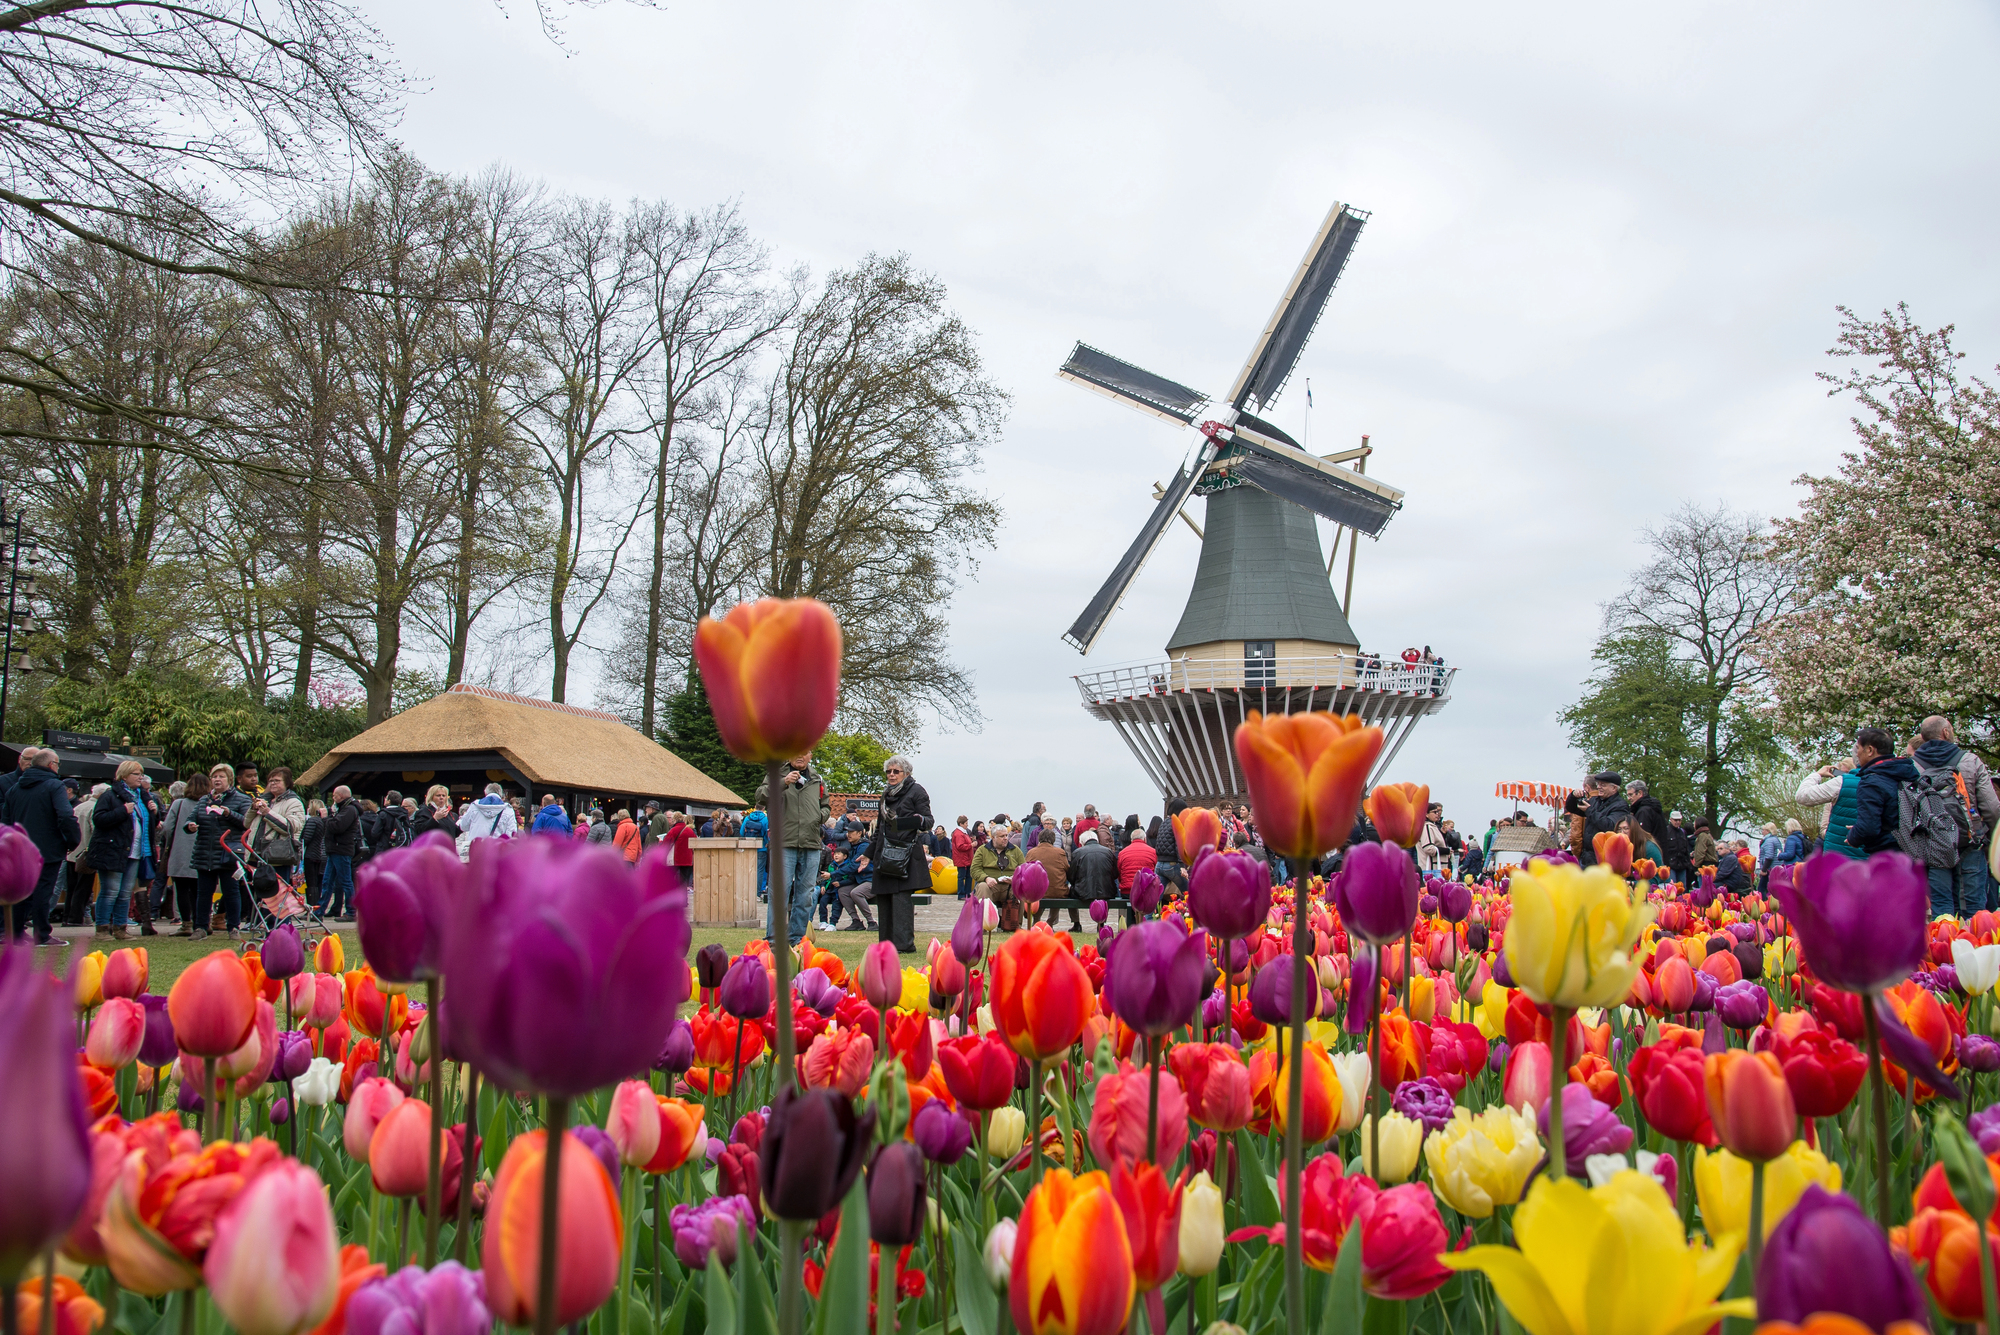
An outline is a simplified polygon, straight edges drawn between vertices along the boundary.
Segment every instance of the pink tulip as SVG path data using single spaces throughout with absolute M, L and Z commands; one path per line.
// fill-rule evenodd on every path
M 1118 1159 L 1128 1169 L 1145 1160 L 1148 1136 L 1149 1073 L 1127 1061 L 1118 1071 L 1099 1078 L 1088 1133 L 1090 1147 L 1100 1163 L 1109 1164 Z M 1163 1071 L 1159 1079 L 1156 1163 L 1172 1163 L 1188 1138 L 1188 1106 L 1179 1081 L 1173 1073 Z
M 878 941 L 866 949 L 860 971 L 861 985 L 864 997 L 877 1008 L 894 1006 L 900 998 L 902 986 L 901 960 L 892 942 Z
M 149 980 L 149 956 L 144 947 L 114 950 L 106 960 L 101 983 L 103 995 L 108 998 L 115 997 L 132 999 L 147 991 Z
M 318 1326 L 330 1313 L 339 1289 L 341 1276 L 334 1220 L 324 1185 L 311 1169 L 291 1159 L 279 1159 L 257 1176 L 218 1217 L 202 1272 L 216 1306 L 240 1335 L 299 1335 Z
M 1538 1041 L 1528 1041 L 1515 1046 L 1508 1057 L 1503 1078 L 1503 1104 L 1518 1109 L 1525 1106 L 1531 1113 L 1541 1108 L 1549 1099 L 1552 1061 L 1549 1045 Z
M 114 996 L 106 1000 L 91 1023 L 85 1045 L 85 1055 L 91 1065 L 103 1070 L 120 1070 L 135 1061 L 145 1036 L 145 1009 L 138 1001 Z
M 387 1079 L 378 1076 L 371 1077 L 355 1086 L 348 1105 L 343 1125 L 343 1144 L 351 1158 L 363 1163 L 368 1162 L 370 1145 L 377 1125 L 405 1098 L 403 1092 Z
M 629 1080 L 618 1085 L 614 1091 L 606 1119 L 605 1129 L 617 1150 L 622 1164 L 635 1167 L 644 1166 L 652 1159 L 659 1146 L 661 1131 L 658 1099 L 649 1085 L 643 1081 Z
M 247 1097 L 267 1081 L 280 1053 L 275 1010 L 270 1002 L 259 997 L 256 1003 L 257 1018 L 252 1030 L 257 1052 L 247 1069 L 231 1069 L 238 1066 L 238 1053 L 218 1064 L 224 1072 L 236 1074 L 235 1094 L 240 1098 Z
M 371 1135 L 367 1157 L 373 1186 L 378 1193 L 397 1198 L 414 1198 L 427 1191 L 431 1118 L 431 1107 L 422 1100 L 411 1098 L 399 1102 L 382 1116 Z

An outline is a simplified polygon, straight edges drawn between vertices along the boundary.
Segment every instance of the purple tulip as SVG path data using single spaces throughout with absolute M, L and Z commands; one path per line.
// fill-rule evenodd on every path
M 1488 1070 L 1496 1074 L 1503 1074 L 1511 1051 L 1511 1045 L 1502 1037 L 1494 1041 L 1489 1047 Z
M 720 944 L 711 942 L 701 947 L 696 953 L 694 961 L 698 984 L 705 991 L 711 991 L 720 986 L 731 965 L 731 958 L 727 949 Z
M 1110 905 L 1107 900 L 1092 900 L 1089 904 L 1087 911 L 1092 921 L 1101 927 L 1105 924 L 1108 918 Z
M 448 1259 L 427 1272 L 421 1266 L 405 1265 L 390 1275 L 366 1282 L 348 1300 L 346 1320 L 349 1335 L 489 1335 L 494 1319 L 486 1304 L 484 1275 Z
M 269 931 L 260 949 L 261 967 L 268 978 L 283 982 L 302 972 L 305 966 L 304 949 L 293 923 L 287 922 Z
M 1472 909 L 1473 899 L 1471 887 L 1459 881 L 1445 882 L 1438 893 L 1439 910 L 1446 921 L 1456 924 L 1468 917 Z
M 1106 988 L 1111 1010 L 1134 1032 L 1156 1037 L 1188 1024 L 1200 995 L 1200 985 L 1207 954 L 1206 934 L 1198 932 L 1191 936 L 1164 922 L 1148 921 L 1137 924 L 1122 934 L 1108 970 Z
M 1220 987 L 1216 987 L 1204 999 L 1202 1005 L 1203 1026 L 1212 1033 L 1220 1030 L 1228 1013 L 1226 996 Z
M 1190 874 L 1187 901 L 1195 920 L 1215 936 L 1232 942 L 1248 935 L 1266 920 L 1271 900 L 1271 883 L 1268 865 L 1241 852 L 1226 852 L 1203 857 Z
M 761 1019 L 769 1010 L 773 1001 L 770 978 L 760 958 L 746 953 L 735 960 L 726 974 L 718 991 L 718 1001 L 722 1010 L 739 1019 Z
M 913 1138 L 926 1159 L 949 1166 L 956 1163 L 971 1146 L 973 1133 L 972 1124 L 963 1115 L 947 1106 L 940 1100 L 932 1099 L 926 1103 L 913 1120 Z
M 844 990 L 832 984 L 822 968 L 816 966 L 801 972 L 793 981 L 794 994 L 804 1004 L 822 1015 L 831 1015 L 846 994 Z
M 1249 988 L 1249 998 L 1252 1014 L 1267 1024 L 1282 1027 L 1290 1025 L 1294 966 L 1293 957 L 1281 955 L 1258 971 Z M 1317 979 L 1310 979 L 1306 996 L 1307 1020 L 1315 1017 L 1319 990 Z
M 922 1237 L 927 1193 L 925 1181 L 927 1171 L 924 1155 L 916 1145 L 899 1140 L 880 1148 L 868 1170 L 867 1189 L 870 1240 L 886 1248 L 911 1245 Z
M 1429 1133 L 1439 1130 L 1452 1119 L 1455 1103 L 1454 1095 L 1435 1078 L 1427 1076 L 1400 1083 L 1391 1096 L 1392 1109 L 1415 1121 L 1420 1121 Z
M 632 868 L 616 850 L 574 840 L 478 840 L 446 941 L 443 1016 L 448 1034 L 469 1060 L 505 1088 L 564 1096 L 580 1095 L 649 1068 L 661 1052 L 687 991 L 688 899 L 657 844 Z
M 1581 1178 L 1586 1174 L 1586 1158 L 1599 1154 L 1622 1154 L 1631 1147 L 1634 1137 L 1633 1129 L 1625 1124 L 1612 1109 L 1598 1102 L 1591 1094 L 1588 1087 L 1578 1082 L 1563 1086 L 1563 1136 L 1569 1175 Z M 1543 1137 L 1549 1134 L 1549 1105 L 1545 1101 L 1539 1113 L 1539 1126 Z
M 616 1145 L 601 1127 L 587 1123 L 572 1128 L 569 1134 L 582 1143 L 594 1154 L 604 1166 L 611 1182 L 616 1185 L 621 1179 L 621 1160 Z
M 279 1054 L 273 1064 L 271 1078 L 279 1082 L 298 1079 L 309 1067 L 314 1055 L 311 1042 L 307 1035 L 300 1031 L 280 1031 L 277 1035 Z
M 1816 1183 L 1807 1186 L 1794 1207 L 1775 1226 L 1766 1241 L 1754 1284 L 1759 1322 L 1803 1323 L 1813 1313 L 1837 1313 L 1853 1318 L 1870 1330 L 1885 1330 L 1898 1321 L 1928 1328 L 1929 1308 L 1907 1262 L 1893 1251 L 1884 1233 L 1849 1196 L 1826 1191 Z
M 169 1066 L 180 1055 L 167 1007 L 168 997 L 146 994 L 138 998 L 145 1012 L 145 1027 L 138 1058 L 139 1063 L 155 1067 Z
M 1778 899 L 1792 922 L 1802 956 L 1816 976 L 1831 987 L 1858 993 L 1877 993 L 1907 977 L 1926 960 L 1928 892 L 1924 869 L 1903 853 L 1890 849 L 1861 862 L 1822 852 L 1801 863 L 1796 885 L 1779 887 Z
M 1393 844 L 1361 843 L 1348 850 L 1342 871 L 1335 877 L 1332 888 L 1336 909 L 1349 932 L 1377 945 L 1400 941 L 1413 925 L 1419 906 L 1419 885 L 1414 864 L 1404 850 Z
M 1220 949 L 1220 953 L 1226 954 L 1229 971 L 1232 976 L 1243 973 L 1249 966 L 1250 953 L 1245 940 L 1238 938 L 1227 941 Z
M 1978 1143 L 1982 1156 L 2000 1152 L 2000 1104 L 1993 1104 L 1975 1113 L 1967 1120 L 1967 1130 Z
M 31 949 L 9 945 L 0 948 L 0 1047 L 0 1126 L 7 1128 L 0 1140 L 0 1281 L 9 1293 L 27 1265 L 69 1230 L 83 1210 L 92 1177 L 92 1150 L 76 1055 L 76 1037 L 69 986 L 40 968 Z
M 1715 1011 L 1725 1025 L 1740 1032 L 1746 1032 L 1764 1023 L 1768 1015 L 1769 998 L 1765 989 L 1758 984 L 1744 980 L 1718 987 L 1715 997 Z
M 2000 1070 L 2000 1044 L 1983 1034 L 1969 1034 L 1957 1039 L 1958 1053 L 1961 1064 L 1967 1070 L 1981 1074 L 1989 1074 Z
M 378 977 L 394 982 L 410 983 L 437 977 L 442 972 L 444 927 L 452 905 L 463 899 L 467 870 L 450 846 L 426 841 L 379 854 L 355 870 L 354 908 L 363 953 Z
M 1719 1015 L 1711 1010 L 1706 1016 L 1704 1020 L 1702 1049 L 1705 1056 L 1711 1056 L 1726 1051 L 1728 1047 L 1728 1041 L 1724 1026 Z
M 1756 924 L 1747 922 L 1737 922 L 1726 925 L 1725 930 L 1738 941 L 1756 942 L 1758 938 L 1758 928 Z
M 1135 874 L 1129 897 L 1134 911 L 1143 916 L 1149 916 L 1157 910 L 1161 895 L 1161 881 L 1153 867 L 1141 867 Z
M 281 1095 L 273 1101 L 269 1113 L 271 1123 L 275 1126 L 283 1125 L 290 1120 L 291 1112 L 290 1100 Z
M 17 824 L 0 824 L 0 905 L 16 904 L 24 901 L 32 894 L 42 870 L 42 854 L 23 827 Z
M 1932 989 L 1939 993 L 1963 993 L 1955 965 L 1946 963 L 1937 965 L 1932 971 Z
M 1515 985 L 1515 980 L 1508 965 L 1504 949 L 1497 949 L 1492 960 L 1491 971 L 1492 981 L 1501 987 L 1512 989 Z
M 857 1116 L 849 1096 L 836 1089 L 815 1089 L 802 1094 L 787 1080 L 774 1101 L 758 1155 L 760 1193 L 764 1210 L 779 1219 L 815 1222 L 842 1201 L 858 1175 L 873 1140 L 876 1111 L 872 1106 Z
M 675 1075 L 683 1074 L 693 1065 L 694 1051 L 691 1027 L 686 1020 L 677 1018 L 652 1065 L 652 1069 Z
M 1424 893 L 1419 897 L 1419 913 L 1424 916 L 1432 916 L 1439 912 L 1440 902 L 1436 894 Z
M 1013 870 L 1009 883 L 1014 899 L 1026 902 L 1038 902 L 1045 897 L 1049 887 L 1047 872 L 1043 864 L 1037 861 L 1027 861 Z
M 1712 1010 L 1716 1003 L 1719 987 L 1714 975 L 1701 970 L 1694 970 L 1694 994 L 1689 1006 L 1690 1011 L 1699 1012 Z
M 969 968 L 981 956 L 984 946 L 983 912 L 980 901 L 974 897 L 964 901 L 951 933 L 951 948 L 958 961 Z
M 705 1269 L 712 1254 L 725 1266 L 733 1265 L 737 1257 L 742 1229 L 756 1230 L 758 1219 L 746 1195 L 715 1196 L 696 1205 L 676 1204 L 669 1213 L 669 1223 L 673 1232 L 675 1257 L 689 1269 Z
M 1374 949 L 1364 944 L 1355 949 L 1350 959 L 1349 1003 L 1346 1010 L 1345 1027 L 1348 1033 L 1361 1034 L 1367 1032 L 1369 1005 L 1367 998 L 1378 986 L 1378 960 Z

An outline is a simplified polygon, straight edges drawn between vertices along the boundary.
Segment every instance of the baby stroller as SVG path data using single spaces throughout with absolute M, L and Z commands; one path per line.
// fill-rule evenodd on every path
M 252 940 L 260 942 L 276 927 L 289 921 L 309 950 L 318 938 L 330 934 L 330 930 L 304 892 L 302 876 L 288 876 L 254 849 L 225 840 L 223 844 L 237 865 L 233 876 L 245 887 L 248 903 L 244 925 Z

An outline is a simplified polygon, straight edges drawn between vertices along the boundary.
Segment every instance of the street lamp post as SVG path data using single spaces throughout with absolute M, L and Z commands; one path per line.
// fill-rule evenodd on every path
M 24 634 L 32 627 L 32 602 L 38 546 L 32 534 L 24 534 L 22 512 L 17 508 L 8 513 L 4 489 L 0 489 L 0 554 L 7 561 L 7 608 L 3 641 L 0 645 L 0 740 L 4 740 L 9 681 L 15 653 L 13 642 L 17 621 Z M 26 571 L 24 576 L 24 546 Z

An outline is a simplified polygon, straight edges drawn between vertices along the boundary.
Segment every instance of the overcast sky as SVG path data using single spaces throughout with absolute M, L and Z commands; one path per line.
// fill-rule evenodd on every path
M 1077 338 L 1212 393 L 1223 392 L 1332 201 L 1373 213 L 1313 342 L 1272 416 L 1298 436 L 1311 377 L 1315 452 L 1373 437 L 1370 471 L 1409 493 L 1379 544 L 1363 544 L 1352 621 L 1370 649 L 1428 644 L 1462 668 L 1451 704 L 1419 728 L 1389 777 L 1428 782 L 1462 823 L 1486 824 L 1498 779 L 1571 780 L 1580 766 L 1555 718 L 1588 674 L 1599 608 L 1643 555 L 1642 528 L 1685 501 L 1789 512 L 1797 474 L 1832 470 L 1850 439 L 1846 408 L 1815 382 L 1842 303 L 1870 313 L 1902 300 L 1924 324 L 1956 323 L 1977 368 L 1994 363 L 1999 78 L 1993 8 L 1976 4 L 1627 6 L 737 3 L 675 0 L 659 11 L 614 4 L 568 17 L 564 52 L 541 34 L 528 0 L 372 0 L 367 6 L 419 82 L 400 133 L 432 167 L 468 172 L 498 161 L 572 192 L 701 206 L 732 198 L 781 260 L 825 269 L 899 250 L 942 279 L 1015 403 L 982 483 L 1006 508 L 1000 542 L 959 596 L 950 651 L 976 674 L 984 731 L 926 735 L 916 761 L 940 819 L 1050 806 L 1153 813 L 1159 799 L 1111 729 L 1081 711 L 1072 673 L 1158 656 L 1187 596 L 1199 545 L 1184 527 L 1170 532 L 1088 661 L 1059 639 L 1136 530 L 1186 446 L 1176 430 L 1054 378 Z

